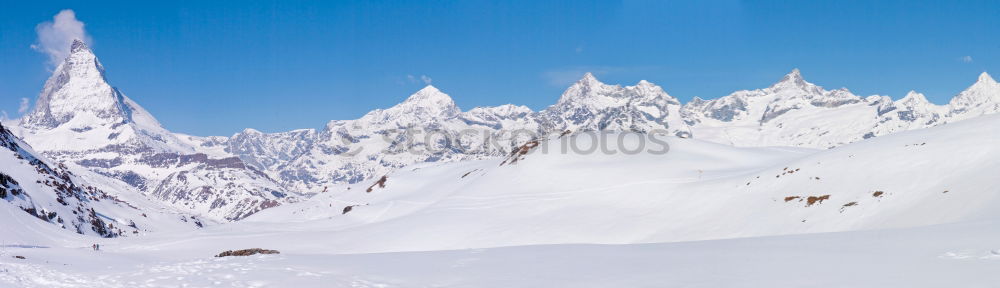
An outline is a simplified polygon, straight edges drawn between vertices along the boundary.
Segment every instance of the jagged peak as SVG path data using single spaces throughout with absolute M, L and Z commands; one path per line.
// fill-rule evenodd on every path
M 1000 93 L 1000 83 L 996 82 L 987 72 L 982 72 L 978 77 L 976 82 L 974 83 L 964 91 L 958 95 L 961 97 L 968 96 L 967 94 L 977 94 L 981 93 L 994 94 Z
M 907 95 L 899 100 L 900 103 L 930 103 L 927 99 L 924 94 L 912 90 L 907 93 Z
M 606 84 L 597 79 L 595 75 L 590 72 L 586 72 L 581 79 L 574 83 L 571 87 L 596 87 L 606 85 Z
M 977 80 L 977 83 L 987 83 L 992 84 L 997 83 L 988 73 L 984 71 L 979 76 Z
M 799 69 L 797 68 L 793 68 L 793 70 L 785 76 L 788 77 L 796 77 L 801 78 L 801 73 Z
M 76 38 L 71 44 L 71 52 L 65 59 L 53 72 L 46 82 L 32 112 L 21 119 L 24 126 L 53 128 L 68 121 L 80 112 L 90 112 L 103 119 L 108 123 L 117 123 L 129 118 L 127 109 L 121 101 L 124 97 L 106 81 L 104 68 L 95 55 L 87 46 L 85 42 Z
M 801 74 L 800 70 L 798 68 L 794 68 L 792 71 L 782 77 L 783 78 L 776 83 L 771 87 L 778 87 L 795 86 L 802 87 L 812 84 L 805 81 Z
M 72 53 L 85 52 L 92 53 L 92 52 L 86 43 L 82 40 L 77 38 L 73 40 L 70 51 L 72 55 Z
M 950 101 L 950 104 L 960 110 L 974 106 L 978 106 L 991 103 L 1000 103 L 1000 83 L 998 83 L 986 72 L 982 72 L 979 76 L 976 82 L 960 93 Z
M 587 83 L 596 82 L 600 82 L 595 76 L 594 74 L 590 72 L 586 72 L 583 76 L 578 82 L 581 83 Z

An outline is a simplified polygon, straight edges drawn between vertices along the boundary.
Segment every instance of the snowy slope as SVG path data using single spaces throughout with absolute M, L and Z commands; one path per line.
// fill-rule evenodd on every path
M 268 209 L 241 221 L 180 233 L 164 233 L 104 241 L 107 252 L 86 252 L 86 240 L 70 239 L 53 248 L 35 248 L 24 241 L 8 247 L 8 253 L 28 256 L 24 260 L 0 257 L 0 281 L 26 287 L 65 286 L 93 287 L 193 285 L 343 287 L 430 286 L 450 287 L 569 286 L 731 287 L 790 286 L 907 287 L 988 286 L 995 281 L 1000 249 L 996 225 L 1000 219 L 1000 192 L 995 175 L 1000 161 L 1000 116 L 994 115 L 927 129 L 899 133 L 825 150 L 790 148 L 742 148 L 668 136 L 654 141 L 625 137 L 624 144 L 610 148 L 633 148 L 645 141 L 654 151 L 635 154 L 583 153 L 557 150 L 561 141 L 576 140 L 580 148 L 593 141 L 588 132 L 557 136 L 504 158 L 410 166 L 375 181 L 335 187 L 306 201 Z M 226 249 L 261 247 L 283 251 L 278 255 L 225 258 L 210 257 Z M 658 140 L 669 142 L 670 150 L 664 154 L 659 152 Z M 621 133 L 605 133 L 616 139 Z
M 681 241 L 919 226 L 996 217 L 998 192 L 992 171 L 999 168 L 1000 117 L 989 116 L 949 125 L 891 135 L 823 151 L 764 148 L 737 148 L 690 139 L 671 138 L 669 153 L 661 155 L 529 153 L 515 164 L 500 165 L 504 160 L 485 160 L 447 164 L 424 164 L 387 175 L 383 188 L 370 181 L 324 192 L 309 201 L 265 211 L 236 226 L 266 227 L 273 225 L 291 230 L 289 222 L 297 222 L 304 236 L 325 238 L 319 250 L 368 252 L 455 249 L 538 244 L 581 243 L 615 244 Z M 252 237 L 256 241 L 272 243 L 271 236 Z M 586 134 L 572 136 L 587 142 Z
M 4 241 L 22 241 L 36 237 L 55 236 L 64 232 L 52 232 L 51 227 L 56 227 L 80 234 L 105 237 L 132 236 L 156 231 L 173 230 L 186 226 L 193 227 L 202 220 L 180 214 L 164 213 L 158 206 L 138 197 L 129 196 L 128 190 L 122 190 L 117 187 L 97 188 L 98 184 L 88 180 L 90 175 L 78 175 L 65 165 L 58 165 L 37 153 L 28 145 L 11 134 L 4 126 L 0 125 L 0 191 L 0 209 L 16 215 L 5 218 L 7 222 L 3 226 Z M 26 214 L 35 218 L 20 217 Z M 190 221 L 192 225 L 182 225 Z
M 167 287 L 186 285 L 195 287 L 635 287 L 990 287 L 1000 280 L 996 270 L 1000 268 L 1000 237 L 995 228 L 1000 222 L 991 221 L 895 230 L 865 231 L 675 243 L 616 245 L 566 244 L 444 251 L 339 255 L 319 253 L 309 248 L 286 248 L 278 255 L 213 258 L 214 250 L 197 248 L 190 251 L 161 250 L 137 245 L 109 245 L 106 252 L 97 253 L 81 248 L 9 248 L 0 260 L 0 282 L 19 287 Z M 26 260 L 14 259 L 6 255 L 26 255 Z M 201 246 L 200 242 L 189 242 L 190 246 Z

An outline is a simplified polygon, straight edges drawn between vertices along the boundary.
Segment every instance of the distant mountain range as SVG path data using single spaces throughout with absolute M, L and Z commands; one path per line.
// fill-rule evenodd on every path
M 714 100 L 699 99 L 683 104 L 653 83 L 642 81 L 633 86 L 606 85 L 589 73 L 566 90 L 556 104 L 537 112 L 523 106 L 507 105 L 460 110 L 448 95 L 429 85 L 396 106 L 371 111 L 357 120 L 332 120 L 321 130 L 307 129 L 267 134 L 249 128 L 230 137 L 185 135 L 167 131 L 147 111 L 108 83 L 103 67 L 90 49 L 81 41 L 75 41 L 67 59 L 58 66 L 45 85 L 32 111 L 9 128 L 44 156 L 74 168 L 115 180 L 182 211 L 219 221 L 239 220 L 266 208 L 302 200 L 337 185 L 373 180 L 405 166 L 425 162 L 454 161 L 498 157 L 538 135 L 599 130 L 657 132 L 738 146 L 791 146 L 811 148 L 828 148 L 897 132 L 941 125 L 1000 111 L 1000 85 L 986 73 L 947 105 L 934 105 L 915 91 L 896 101 L 887 96 L 858 96 L 845 89 L 828 90 L 806 81 L 796 69 L 768 88 L 735 92 Z M 430 130 L 448 137 L 428 137 Z

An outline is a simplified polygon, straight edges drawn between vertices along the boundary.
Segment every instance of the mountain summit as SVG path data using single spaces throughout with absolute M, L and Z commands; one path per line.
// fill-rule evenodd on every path
M 978 80 L 977 82 L 982 83 L 997 83 L 988 73 L 984 71 L 979 75 Z
M 119 181 L 175 207 L 218 220 L 236 220 L 269 207 L 280 205 L 281 201 L 294 201 L 276 184 L 264 174 L 249 168 L 238 158 L 209 159 L 206 153 L 196 153 L 196 149 L 162 127 L 156 119 L 135 102 L 108 83 L 104 68 L 89 47 L 83 41 L 77 40 L 71 44 L 70 54 L 54 71 L 40 94 L 33 111 L 22 119 L 20 125 L 24 139 L 34 148 L 58 162 L 63 162 Z M 201 200 L 192 202 L 196 195 Z
M 179 151 L 192 154 L 193 149 L 184 146 L 151 115 L 144 109 L 110 84 L 105 75 L 105 69 L 91 49 L 82 41 L 78 39 L 71 43 L 71 52 L 64 61 L 57 66 L 43 88 L 32 111 L 21 120 L 21 126 L 47 140 L 31 144 L 40 150 L 67 150 L 80 151 L 96 149 L 113 145 L 121 145 L 150 148 L 160 151 Z M 64 137 L 59 135 L 73 135 L 73 137 Z
M 57 67 L 51 77 L 47 80 L 34 109 L 30 114 L 26 115 L 22 122 L 25 126 L 41 128 L 53 128 L 69 122 L 78 116 L 85 117 L 87 121 L 95 121 L 103 123 L 117 123 L 125 121 L 128 117 L 128 108 L 123 105 L 123 95 L 108 83 L 104 74 L 104 68 L 90 49 L 83 41 L 78 39 L 72 42 L 70 55 L 61 63 Z
M 982 115 L 1000 112 L 1000 84 L 996 81 L 986 72 L 982 72 L 978 77 L 977 81 L 950 101 L 952 116 L 961 119 L 966 119 Z
M 435 87 L 431 85 L 427 86 L 413 94 L 402 103 L 390 109 L 395 109 L 408 110 L 412 112 L 425 113 L 432 116 L 436 116 L 451 117 L 456 115 L 460 111 L 452 98 Z
M 798 68 L 794 68 L 791 72 L 787 74 L 779 81 L 771 87 L 790 86 L 795 86 L 802 87 L 813 84 L 806 82 L 801 74 L 800 70 Z

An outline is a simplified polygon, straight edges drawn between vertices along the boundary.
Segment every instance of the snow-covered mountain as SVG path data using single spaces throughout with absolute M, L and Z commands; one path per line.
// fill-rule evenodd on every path
M 566 90 L 556 104 L 539 113 L 538 119 L 548 131 L 598 131 L 602 130 L 625 131 L 641 131 L 664 130 L 676 135 L 689 136 L 690 131 L 681 118 L 679 101 L 666 93 L 661 87 L 644 80 L 633 86 L 608 85 L 600 82 L 590 73 L 586 73 L 584 77 Z
M 191 285 L 294 285 L 356 287 L 413 286 L 497 286 L 528 273 L 564 285 L 567 278 L 587 286 L 663 286 L 663 261 L 674 261 L 669 272 L 697 286 L 736 286 L 730 278 L 713 282 L 720 266 L 730 272 L 752 274 L 778 286 L 811 285 L 817 270 L 847 286 L 906 286 L 861 280 L 897 277 L 927 287 L 987 282 L 999 253 L 995 224 L 1000 222 L 1000 183 L 994 174 L 1000 165 L 1000 114 L 1000 86 L 986 73 L 946 105 L 935 105 L 915 91 L 896 101 L 887 96 L 858 96 L 845 89 L 827 90 L 809 82 L 796 69 L 768 88 L 741 91 L 713 100 L 696 99 L 683 106 L 657 85 L 642 80 L 634 86 L 606 85 L 589 74 L 566 90 L 556 104 L 540 111 L 510 104 L 462 111 L 448 95 L 429 85 L 397 105 L 369 112 L 359 119 L 330 121 L 325 127 L 267 134 L 250 128 L 231 136 L 192 136 L 167 131 L 145 110 L 107 82 L 103 68 L 84 43 L 76 41 L 70 55 L 47 82 L 33 111 L 15 127 L 0 126 L 0 213 L 7 213 L 0 231 L 0 285 L 47 287 L 68 282 L 78 286 Z M 280 255 L 205 260 L 221 251 L 254 247 L 279 249 Z M 752 268 L 757 263 L 778 258 L 803 259 L 780 262 L 785 270 Z M 134 236 L 100 240 L 111 254 L 79 249 L 97 241 L 92 237 Z M 573 149 L 601 145 L 618 152 Z M 5 257 L 9 248 L 22 258 Z M 687 266 L 703 265 L 693 275 Z M 600 281 L 578 276 L 597 274 Z
M 819 148 L 828 148 L 901 131 L 931 127 L 1000 111 L 1000 86 L 985 72 L 981 74 L 977 82 L 954 98 L 946 107 L 935 105 L 926 100 L 922 94 L 911 92 L 905 97 L 896 101 L 886 96 L 870 96 L 863 98 L 853 94 L 845 88 L 828 90 L 804 80 L 797 68 L 769 88 L 739 91 L 717 99 L 709 100 L 695 99 L 683 107 L 684 120 L 690 125 L 695 138 L 738 146 L 789 146 Z
M 275 206 L 294 198 L 265 174 L 245 164 L 237 157 L 210 158 L 165 129 L 143 108 L 108 83 L 104 68 L 86 44 L 79 40 L 73 42 L 70 55 L 56 69 L 45 85 L 32 112 L 22 118 L 20 133 L 25 140 L 42 153 L 55 160 L 86 169 L 125 182 L 136 189 L 185 211 L 199 214 L 212 219 L 237 220 L 260 210 Z
M 826 90 L 805 80 L 797 68 L 768 88 L 741 91 L 713 100 L 695 99 L 683 106 L 660 87 L 645 80 L 633 86 L 606 85 L 589 73 L 566 90 L 556 104 L 536 113 L 523 106 L 478 107 L 463 113 L 447 95 L 432 86 L 424 88 L 399 105 L 374 111 L 357 120 L 331 121 L 322 131 L 302 130 L 269 134 L 248 130 L 229 138 L 225 151 L 232 153 L 296 191 L 320 192 L 337 183 L 353 183 L 378 177 L 403 166 L 424 162 L 478 159 L 503 155 L 528 140 L 550 134 L 600 130 L 623 131 L 666 131 L 670 134 L 738 146 L 789 146 L 815 148 L 828 148 L 897 132 L 930 127 L 996 112 L 1000 97 L 1000 87 L 984 72 L 977 82 L 945 106 L 934 105 L 916 91 L 895 102 L 888 96 L 859 97 L 846 89 Z M 429 143 L 420 136 L 401 133 L 407 128 L 451 136 L 451 141 Z M 503 145 L 482 145 L 495 139 Z M 484 148 L 480 149 L 461 149 L 457 146 Z M 416 152 L 399 154 L 400 149 Z M 392 153 L 374 153 L 381 151 L 396 151 Z
M 949 110 L 946 117 L 955 120 L 962 120 L 989 114 L 997 113 L 1000 109 L 1000 84 L 984 71 L 979 77 L 977 82 L 952 99 L 949 104 Z
M 450 97 L 433 86 L 427 86 L 396 106 L 375 110 L 356 120 L 332 121 L 319 133 L 308 130 L 268 134 L 245 131 L 230 138 L 227 151 L 239 156 L 247 163 L 259 163 L 257 167 L 297 191 L 320 192 L 337 183 L 354 183 L 380 176 L 399 168 L 416 163 L 478 159 L 503 155 L 524 142 L 548 134 L 569 131 L 625 130 L 632 131 L 666 131 L 675 135 L 688 136 L 690 132 L 680 116 L 680 103 L 654 84 L 643 81 L 634 86 L 607 85 L 600 82 L 590 73 L 564 92 L 558 103 L 538 113 L 523 106 L 505 105 L 494 107 L 478 107 L 463 113 Z
M 0 202 L 3 210 L 21 210 L 31 216 L 60 228 L 80 234 L 107 237 L 129 236 L 154 231 L 163 231 L 168 228 L 176 228 L 184 223 L 191 223 L 190 227 L 201 226 L 203 222 L 196 217 L 161 211 L 161 206 L 145 201 L 140 197 L 130 197 L 118 191 L 106 191 L 95 186 L 101 186 L 85 179 L 96 175 L 79 175 L 63 164 L 56 164 L 38 153 L 0 124 Z M 38 223 L 23 223 L 16 217 L 7 217 L 3 226 L 16 226 L 33 227 Z M 16 239 L 19 233 L 5 229 L 3 236 Z
M 71 54 L 47 82 L 33 111 L 22 119 L 19 135 L 49 157 L 123 181 L 151 196 L 183 209 L 217 219 L 238 220 L 254 212 L 329 190 L 332 186 L 375 179 L 403 167 L 417 163 L 458 161 L 500 157 L 529 140 L 567 133 L 599 130 L 657 132 L 737 146 L 788 146 L 812 148 L 829 148 L 902 131 L 931 127 L 1000 111 L 1000 85 L 984 72 L 976 83 L 955 97 L 949 105 L 934 105 L 916 91 L 896 101 L 886 96 L 859 97 L 846 89 L 827 90 L 805 80 L 797 68 L 768 88 L 739 91 L 711 101 L 697 98 L 684 105 L 656 85 L 644 80 L 633 86 L 607 85 L 589 73 L 567 89 L 554 105 L 540 111 L 513 105 L 479 107 L 463 112 L 447 94 L 429 85 L 393 107 L 374 110 L 358 119 L 329 121 L 325 127 L 267 134 L 250 128 L 228 137 L 200 137 L 168 132 L 146 111 L 107 82 L 103 67 L 85 43 L 74 42 Z
M 290 151 L 285 147 L 294 147 L 302 152 L 295 154 L 289 154 L 285 162 L 272 166 L 278 168 L 267 171 L 282 183 L 299 191 L 320 192 L 335 184 L 342 183 L 354 183 L 383 175 L 401 167 L 422 162 L 451 161 L 482 158 L 506 153 L 514 144 L 513 136 L 500 134 L 505 128 L 512 127 L 537 129 L 533 122 L 523 120 L 532 113 L 526 107 L 508 106 L 474 109 L 469 112 L 461 112 L 449 96 L 432 86 L 427 86 L 396 106 L 372 111 L 358 119 L 330 121 L 320 132 L 304 132 L 298 137 L 287 138 L 285 133 L 263 134 L 257 136 L 257 142 L 283 143 L 279 145 L 260 145 L 265 151 L 249 154 L 230 143 L 230 150 L 251 164 L 268 160 L 258 159 L 263 155 L 272 155 L 281 151 Z M 500 144 L 491 146 L 484 137 L 495 137 Z M 242 132 L 232 139 L 245 139 L 252 136 Z M 463 138 L 461 132 L 474 133 Z

